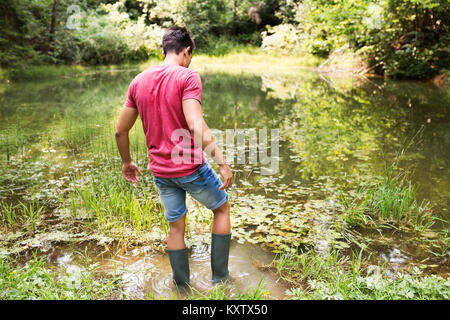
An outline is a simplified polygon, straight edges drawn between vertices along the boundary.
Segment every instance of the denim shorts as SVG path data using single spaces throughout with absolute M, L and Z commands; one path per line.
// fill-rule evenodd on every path
M 187 176 L 172 178 L 166 178 L 153 176 L 154 181 L 163 206 L 166 219 L 170 222 L 175 222 L 187 213 L 186 200 L 186 191 L 196 200 L 202 204 L 207 208 L 213 210 L 223 205 L 228 199 L 228 193 L 224 190 L 218 190 L 223 184 L 208 162 L 205 161 L 195 172 Z

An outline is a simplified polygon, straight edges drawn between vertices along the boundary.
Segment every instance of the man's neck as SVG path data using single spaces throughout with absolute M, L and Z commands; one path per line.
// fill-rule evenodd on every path
M 182 64 L 181 65 L 177 56 L 166 56 L 166 57 L 161 65 L 176 65 L 181 66 Z

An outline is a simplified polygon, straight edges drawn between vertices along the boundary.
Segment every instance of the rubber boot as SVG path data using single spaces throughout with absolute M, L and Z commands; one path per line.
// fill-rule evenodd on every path
M 173 271 L 173 280 L 177 286 L 185 286 L 189 284 L 190 272 L 189 270 L 188 251 L 186 246 L 184 249 L 172 250 L 166 250 L 168 251 L 170 263 Z
M 218 234 L 212 233 L 211 244 L 211 260 L 212 278 L 212 282 L 216 283 L 227 279 L 229 275 L 228 264 L 230 243 L 231 239 L 231 234 Z

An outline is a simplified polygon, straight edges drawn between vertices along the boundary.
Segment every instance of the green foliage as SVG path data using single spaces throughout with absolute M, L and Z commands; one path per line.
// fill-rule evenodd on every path
M 419 268 L 414 267 L 412 272 L 398 272 L 393 279 L 389 276 L 386 269 L 371 265 L 365 268 L 366 262 L 359 253 L 353 253 L 351 261 L 338 250 L 333 249 L 328 253 L 318 253 L 313 250 L 299 253 L 287 252 L 277 256 L 272 263 L 281 277 L 297 285 L 296 288 L 288 289 L 287 294 L 293 299 L 360 300 L 373 300 L 377 299 L 390 300 L 437 300 L 447 300 L 450 295 L 450 280 L 435 275 L 427 276 L 423 275 Z
M 20 202 L 17 206 L 2 200 L 0 202 L 0 221 L 6 226 L 13 228 L 19 225 L 23 224 L 31 233 L 35 231 L 37 225 L 42 219 L 41 215 L 44 208 L 37 199 L 33 199 L 27 203 Z
M 17 1 L 3 0 L 0 4 L 0 10 L 2 33 L 0 37 L 0 66 L 20 68 L 38 64 L 86 64 L 90 65 L 113 64 L 145 60 L 152 56 L 161 57 L 161 42 L 164 29 L 174 24 L 185 26 L 192 32 L 198 48 L 204 52 L 223 54 L 228 50 L 238 44 L 260 45 L 260 31 L 267 25 L 273 25 L 279 22 L 276 12 L 281 5 L 275 0 L 264 0 L 256 4 L 252 1 L 226 0 L 191 1 L 187 0 L 118 0 L 114 1 L 102 0 L 53 0 Z
M 295 52 L 297 52 L 301 50 L 296 28 L 293 24 L 282 24 L 272 27 L 269 26 L 267 31 L 262 32 L 262 38 L 263 40 L 261 46 L 262 49 L 268 52 L 272 52 L 288 54 Z
M 89 265 L 82 268 L 78 267 L 74 267 L 63 270 L 60 274 L 55 270 L 47 268 L 43 259 L 38 259 L 35 254 L 33 259 L 26 264 L 23 268 L 14 267 L 9 259 L 0 256 L 0 300 L 20 300 L 31 299 L 58 300 L 67 299 L 71 300 L 98 299 L 107 299 L 118 293 L 119 286 L 115 277 L 111 278 L 95 279 L 94 274 L 96 265 Z
M 17 65 L 24 61 L 35 62 L 40 61 L 40 56 L 38 52 L 35 48 L 39 47 L 45 50 L 47 43 L 43 42 L 40 35 L 48 33 L 45 26 L 49 24 L 50 11 L 49 10 L 50 1 L 29 1 L 25 0 L 11 1 L 4 0 L 0 2 L 0 26 L 2 30 L 0 34 L 0 66 L 6 66 Z M 39 17 L 47 17 L 40 21 Z
M 92 65 L 107 64 L 114 64 L 144 60 L 151 56 L 159 56 L 162 29 L 155 25 L 146 25 L 144 20 L 132 21 L 126 11 L 122 1 L 105 5 L 98 1 L 82 1 L 75 3 L 64 0 L 59 1 L 56 12 L 56 24 L 54 34 L 50 34 L 50 19 L 52 15 L 53 1 L 47 0 L 29 2 L 29 1 L 2 2 L 2 15 L 5 19 L 2 26 L 5 31 L 0 38 L 0 50 L 2 54 L 0 60 L 0 65 L 8 67 L 21 67 L 33 64 L 88 64 Z M 79 5 L 78 10 L 70 11 L 69 6 L 75 4 Z
M 357 225 L 361 225 L 378 224 L 374 222 L 379 220 L 392 222 L 406 226 L 410 226 L 415 229 L 423 231 L 429 229 L 434 223 L 432 212 L 426 203 L 418 204 L 416 196 L 417 189 L 410 181 L 405 182 L 397 177 L 394 178 L 386 177 L 383 180 L 371 186 L 364 186 L 359 189 L 354 197 L 354 200 L 350 201 L 346 196 L 341 196 L 341 200 L 346 208 L 346 219 L 350 226 Z
M 427 276 L 420 276 L 420 271 L 417 268 L 413 274 L 403 273 L 398 273 L 395 279 L 389 278 L 385 275 L 377 274 L 366 276 L 361 275 L 351 276 L 341 274 L 329 279 L 330 281 L 317 280 L 313 279 L 309 280 L 310 291 L 304 291 L 300 289 L 293 289 L 289 290 L 289 294 L 295 299 L 357 300 L 447 300 L 450 296 L 450 280 L 435 275 Z
M 116 231 L 124 227 L 129 226 L 138 232 L 156 230 L 159 226 L 162 233 L 167 232 L 168 226 L 163 214 L 164 213 L 156 197 L 153 186 L 150 181 L 141 181 L 138 190 L 137 190 L 122 178 L 120 170 L 109 168 L 99 168 L 95 175 L 85 175 L 72 182 L 67 196 L 70 201 L 62 200 L 63 204 L 67 204 L 67 209 L 74 218 L 87 218 L 92 222 L 95 227 L 105 231 L 111 230 Z
M 450 62 L 449 48 L 450 42 L 449 31 L 450 25 L 449 14 L 449 5 L 447 0 L 429 0 L 425 1 L 409 0 L 381 0 L 377 1 L 361 0 L 350 1 L 338 0 L 333 1 L 323 0 L 306 0 L 298 4 L 294 21 L 292 17 L 292 11 L 288 13 L 280 12 L 284 20 L 290 22 L 290 27 L 279 27 L 268 30 L 270 34 L 263 32 L 263 46 L 270 50 L 278 50 L 282 45 L 283 41 L 290 52 L 309 52 L 324 57 L 348 44 L 352 50 L 364 57 L 377 72 L 396 77 L 404 77 L 425 78 L 441 72 L 445 72 Z M 299 43 L 299 46 L 292 46 L 292 43 Z

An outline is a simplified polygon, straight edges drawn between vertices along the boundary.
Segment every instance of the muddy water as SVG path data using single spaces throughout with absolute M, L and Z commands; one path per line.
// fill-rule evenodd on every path
M 109 276 L 113 274 L 117 275 L 123 283 L 123 289 L 128 298 L 137 299 L 185 299 L 191 292 L 179 292 L 172 281 L 172 272 L 167 254 L 163 254 L 154 250 L 149 246 L 126 248 L 115 250 L 102 250 L 103 248 L 91 246 L 87 251 L 90 263 L 99 265 L 96 269 L 96 274 Z M 229 260 L 230 280 L 226 285 L 227 294 L 232 297 L 249 289 L 254 289 L 261 283 L 265 299 L 285 299 L 285 290 L 289 288 L 286 283 L 278 279 L 274 273 L 266 267 L 273 260 L 273 254 L 251 244 L 242 245 L 232 241 Z M 211 281 L 210 256 L 210 248 L 207 244 L 199 246 L 194 246 L 189 250 L 190 276 L 193 293 L 197 295 L 205 294 L 215 286 Z M 57 246 L 38 251 L 38 257 L 45 257 L 46 264 L 50 267 L 56 267 L 71 273 L 79 271 L 79 266 L 86 257 L 81 254 L 84 250 L 80 247 Z M 26 263 L 32 254 L 28 252 L 22 259 L 22 264 Z

